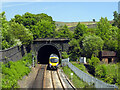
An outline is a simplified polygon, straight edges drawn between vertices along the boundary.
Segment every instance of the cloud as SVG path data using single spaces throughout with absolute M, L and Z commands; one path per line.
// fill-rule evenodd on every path
M 119 2 L 120 0 L 2 0 L 2 2 Z

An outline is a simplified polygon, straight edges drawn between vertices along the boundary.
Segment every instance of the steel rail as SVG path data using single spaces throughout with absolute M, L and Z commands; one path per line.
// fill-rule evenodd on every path
M 55 87 L 53 77 L 52 70 L 51 72 L 51 77 L 53 88 L 53 90 L 55 90 Z
M 57 70 L 57 74 L 60 82 L 62 86 L 63 90 L 65 90 L 65 88 L 60 77 L 59 73 L 58 72 L 58 68 Z

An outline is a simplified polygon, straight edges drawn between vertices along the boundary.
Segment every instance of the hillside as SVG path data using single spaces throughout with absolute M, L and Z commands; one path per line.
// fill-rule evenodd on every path
M 74 26 L 75 26 L 79 23 L 77 22 L 57 22 L 56 20 L 55 24 L 56 22 L 56 26 L 66 25 L 65 24 L 69 27 Z M 94 22 L 79 22 L 85 24 L 87 25 L 94 24 L 96 23 Z
M 67 25 L 71 32 L 72 31 L 73 31 L 78 23 L 78 22 L 55 22 L 56 26 L 56 30 L 58 30 L 61 25 Z M 88 28 L 91 28 L 96 27 L 96 22 L 80 22 L 80 23 L 84 24 L 88 26 Z
M 79 22 L 59 22 L 57 21 L 55 22 L 56 26 L 56 30 L 58 30 L 61 25 L 67 25 L 70 31 L 73 31 L 78 23 Z M 88 28 L 93 28 L 97 26 L 96 23 L 98 22 L 87 21 L 89 22 L 81 22 L 79 23 L 84 24 L 88 26 Z M 112 21 L 108 21 L 112 24 L 114 22 Z

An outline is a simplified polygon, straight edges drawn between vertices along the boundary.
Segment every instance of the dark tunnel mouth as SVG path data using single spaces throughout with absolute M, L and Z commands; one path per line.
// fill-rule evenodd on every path
M 45 45 L 43 46 L 39 49 L 37 58 L 37 62 L 41 64 L 48 64 L 49 62 L 49 57 L 51 54 L 55 54 L 58 55 L 60 61 L 60 54 L 58 50 L 55 46 L 49 45 Z

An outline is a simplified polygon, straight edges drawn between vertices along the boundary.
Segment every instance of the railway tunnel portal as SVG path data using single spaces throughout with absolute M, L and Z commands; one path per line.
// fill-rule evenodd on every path
M 37 58 L 36 59 L 37 63 L 44 64 L 48 64 L 49 62 L 49 57 L 51 54 L 55 54 L 58 55 L 59 58 L 62 58 L 62 55 L 61 55 L 63 51 L 64 51 L 68 52 L 69 46 L 68 41 L 69 43 L 69 39 L 65 39 L 55 38 L 43 38 L 45 39 L 40 38 L 35 40 L 34 40 L 31 49 L 32 47 L 32 51 L 34 51 Z

